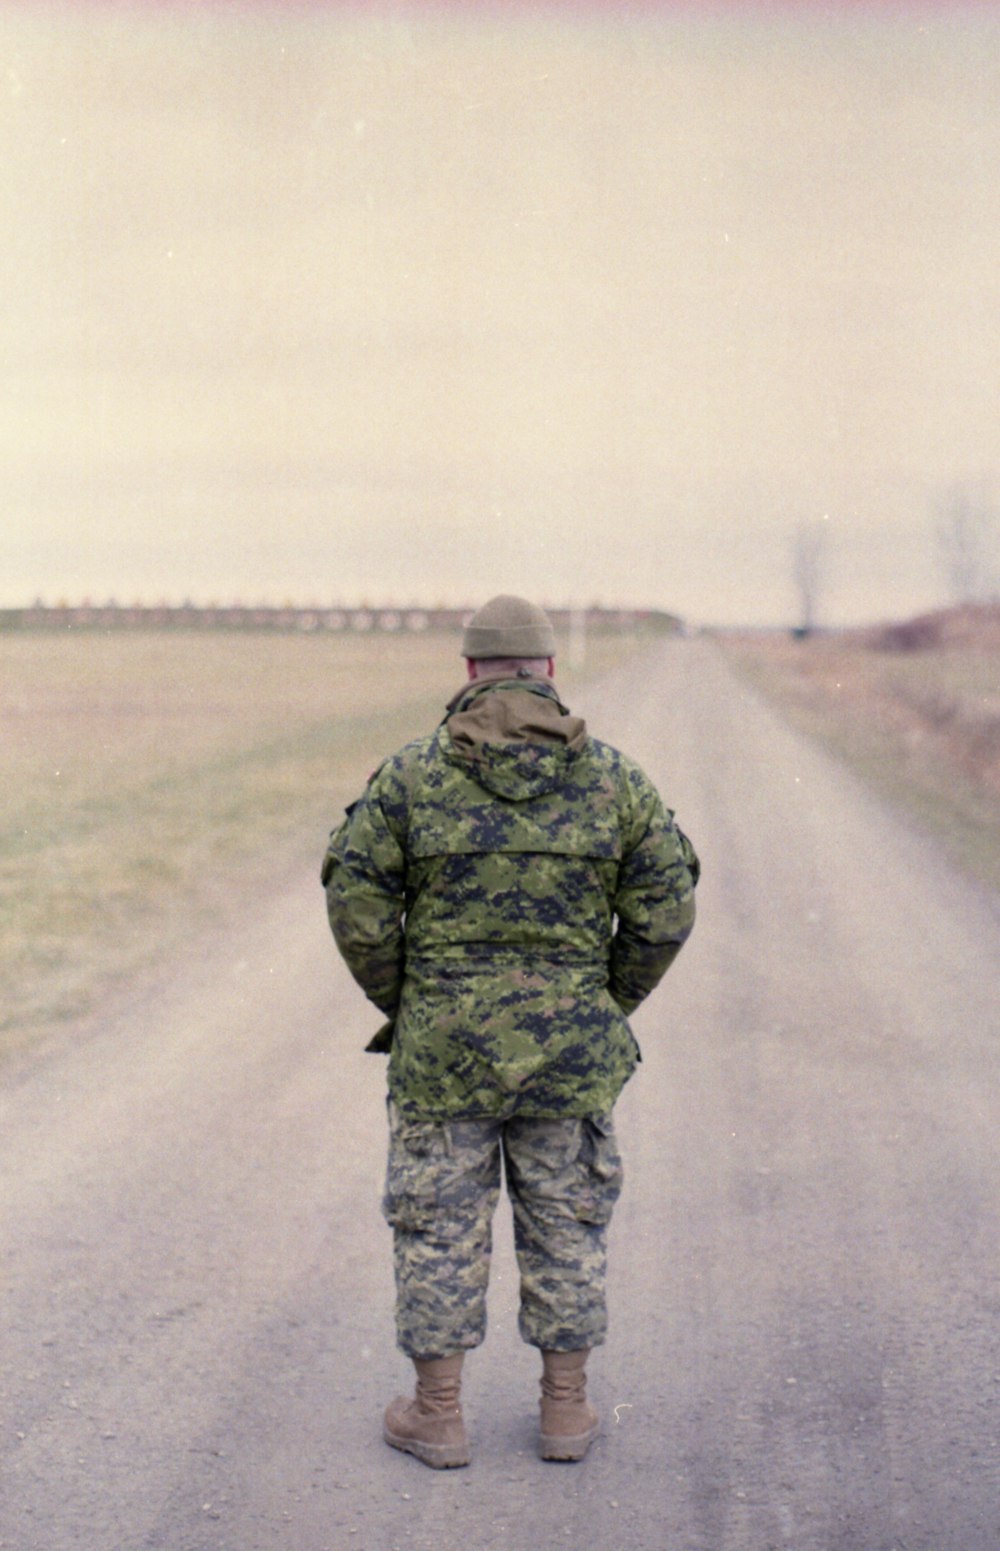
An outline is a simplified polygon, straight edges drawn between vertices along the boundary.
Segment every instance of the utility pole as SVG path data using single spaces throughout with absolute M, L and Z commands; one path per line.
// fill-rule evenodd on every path
M 586 610 L 578 607 L 574 607 L 570 609 L 569 628 L 569 648 L 568 653 L 569 667 L 573 670 L 581 669 L 584 665 L 586 656 Z

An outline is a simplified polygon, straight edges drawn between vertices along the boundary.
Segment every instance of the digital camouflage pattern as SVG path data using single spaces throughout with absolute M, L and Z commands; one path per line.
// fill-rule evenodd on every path
M 410 1357 L 444 1356 L 479 1345 L 485 1336 L 492 1219 L 499 1195 L 502 1154 L 514 1216 L 516 1251 L 521 1278 L 520 1333 L 526 1342 L 546 1350 L 574 1350 L 603 1343 L 606 1330 L 605 1282 L 607 1226 L 622 1183 L 622 1167 L 610 1118 L 428 1121 L 405 1119 L 391 1104 L 389 1161 L 383 1211 L 394 1230 L 397 1342 Z
M 329 917 L 338 946 L 355 979 L 392 1024 L 388 1088 L 400 1114 L 424 1117 L 587 1116 L 609 1112 L 640 1057 L 626 1017 L 658 983 L 692 929 L 698 864 L 693 850 L 641 769 L 615 748 L 589 736 L 581 719 L 569 715 L 549 680 L 476 679 L 453 700 L 442 726 L 385 761 L 331 839 L 323 867 Z

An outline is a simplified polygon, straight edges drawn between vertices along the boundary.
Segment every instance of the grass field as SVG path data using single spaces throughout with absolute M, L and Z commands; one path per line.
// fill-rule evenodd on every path
M 732 661 L 798 725 L 847 759 L 870 783 L 939 835 L 960 865 L 991 886 L 1000 888 L 1000 609 L 982 608 L 956 611 L 897 630 L 835 633 L 797 642 L 780 633 L 732 635 L 721 639 Z
M 316 871 L 328 831 L 383 754 L 434 725 L 464 674 L 455 640 L 441 636 L 371 637 L 163 633 L 99 635 L 13 634 L 0 636 L 0 1042 L 0 1054 L 98 1006 L 102 995 L 235 909 L 252 910 L 254 890 L 283 873 Z M 628 636 L 593 637 L 584 678 L 622 660 L 638 643 Z M 560 688 L 572 689 L 575 676 L 560 671 Z

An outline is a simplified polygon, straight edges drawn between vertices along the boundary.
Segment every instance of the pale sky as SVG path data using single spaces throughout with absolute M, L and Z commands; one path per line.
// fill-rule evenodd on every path
M 820 615 L 831 623 L 900 615 L 944 601 L 947 583 L 933 543 L 934 506 L 955 484 L 1000 476 L 1000 10 L 988 4 L 458 4 L 10 3 L 0 0 L 0 444 L 6 487 L 0 518 L 0 605 L 71 598 L 467 603 L 509 589 L 555 604 L 597 601 L 666 607 L 699 622 L 762 623 L 795 618 L 789 540 L 798 523 L 822 522 L 828 539 Z

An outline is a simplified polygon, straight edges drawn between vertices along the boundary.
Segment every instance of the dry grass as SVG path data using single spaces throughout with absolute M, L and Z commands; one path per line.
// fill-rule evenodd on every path
M 1000 609 L 956 611 L 883 631 L 847 632 L 796 642 L 781 634 L 731 636 L 724 642 L 733 660 L 799 725 L 848 759 L 868 780 L 941 836 L 957 860 L 981 879 L 1000 888 Z
M 383 753 L 433 726 L 463 676 L 455 641 L 434 635 L 417 638 L 140 633 L 124 635 L 6 635 L 0 639 L 0 1054 L 95 1006 L 103 994 L 235 907 L 252 908 L 253 890 L 278 875 L 317 868 L 327 832 Z M 637 643 L 611 636 L 590 642 L 588 674 L 611 665 Z

